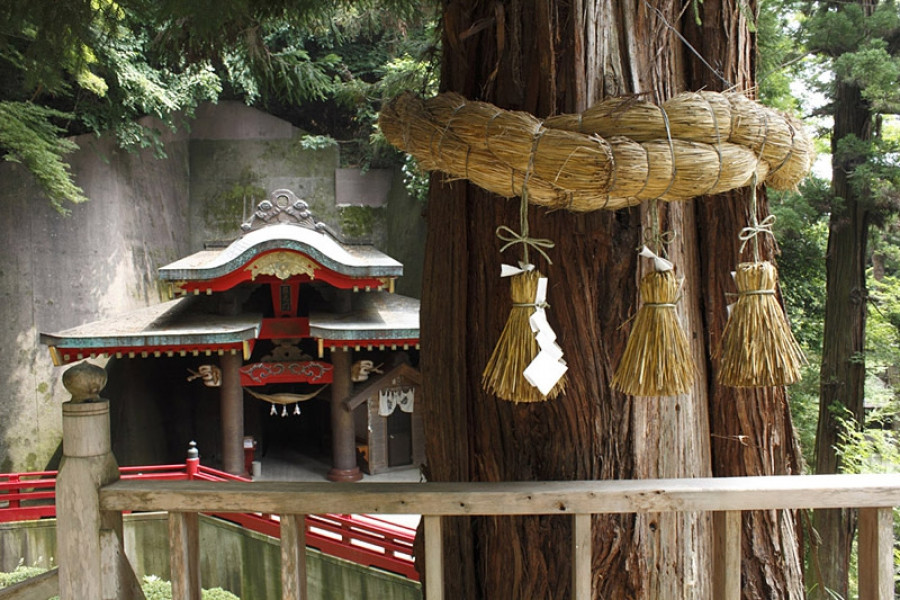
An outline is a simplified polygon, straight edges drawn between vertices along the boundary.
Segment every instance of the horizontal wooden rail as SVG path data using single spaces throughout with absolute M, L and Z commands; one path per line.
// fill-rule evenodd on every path
M 449 483 L 346 483 L 161 481 L 119 481 L 100 489 L 100 503 L 103 510 L 222 512 L 257 512 L 273 514 L 307 514 L 320 512 L 373 514 L 490 515 L 630 513 L 697 511 L 733 511 L 806 508 L 891 507 L 900 505 L 900 475 L 830 475 L 557 482 Z
M 374 567 L 418 581 L 420 576 L 415 569 L 413 553 L 414 529 L 363 515 L 311 514 L 306 516 L 305 535 L 307 545 L 327 554 L 368 567 Z M 0 474 L 0 523 L 33 520 L 56 516 L 55 498 L 57 470 L 21 473 Z M 188 458 L 186 463 L 119 467 L 122 480 L 164 481 L 182 481 L 186 480 L 251 482 L 248 478 L 231 474 L 202 465 L 197 458 Z M 230 513 L 212 513 L 212 515 L 235 523 L 247 529 L 278 538 L 281 531 L 281 523 L 275 515 L 267 514 Z
M 160 481 L 118 481 L 100 489 L 100 505 L 103 510 L 168 511 L 175 514 L 206 512 L 256 512 L 282 515 L 282 519 L 326 510 L 343 513 L 392 514 L 414 513 L 424 515 L 425 541 L 426 596 L 431 600 L 443 600 L 442 516 L 570 515 L 573 519 L 572 560 L 572 597 L 576 600 L 591 599 L 591 514 L 701 511 L 713 513 L 713 590 L 718 600 L 740 600 L 741 511 L 754 510 L 829 508 L 860 508 L 859 600 L 890 600 L 893 596 L 892 532 L 892 507 L 900 506 L 900 475 L 872 475 L 831 475 L 559 482 L 447 483 L 341 483 Z M 284 597 L 292 600 L 306 597 L 297 584 L 298 564 L 282 539 L 283 567 Z M 184 586 L 193 585 L 185 574 Z
M 0 590 L 0 600 L 46 600 L 59 594 L 59 580 L 58 567 L 43 573 L 35 576 L 27 580 Z

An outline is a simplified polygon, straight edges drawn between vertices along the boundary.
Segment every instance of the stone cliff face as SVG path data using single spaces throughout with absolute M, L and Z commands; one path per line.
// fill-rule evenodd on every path
M 110 137 L 82 136 L 76 139 L 81 149 L 69 156 L 72 171 L 90 202 L 71 207 L 71 216 L 56 214 L 25 170 L 12 163 L 0 163 L 0 201 L 6 218 L 0 221 L 0 424 L 0 473 L 55 467 L 61 435 L 61 404 L 67 396 L 59 381 L 63 369 L 52 366 L 47 348 L 39 344 L 38 333 L 65 329 L 165 299 L 165 292 L 157 282 L 156 268 L 201 249 L 206 241 L 232 239 L 240 234 L 239 225 L 255 204 L 272 189 L 290 188 L 307 201 L 317 217 L 340 230 L 347 212 L 349 225 L 357 225 L 362 216 L 372 240 L 406 265 L 403 294 L 419 296 L 424 228 L 419 207 L 405 196 L 399 177 L 394 177 L 387 201 L 380 207 L 339 207 L 335 197 L 335 170 L 340 166 L 337 147 L 308 151 L 299 144 L 300 131 L 286 122 L 235 102 L 202 107 L 188 132 L 171 133 L 164 139 L 166 158 L 158 160 L 151 151 L 127 152 L 117 148 Z M 187 391 L 190 398 L 159 398 L 150 389 L 135 394 L 115 376 L 135 382 L 183 379 L 184 365 L 149 364 L 158 359 L 126 359 L 110 365 L 111 381 L 105 394 L 112 402 L 114 447 L 122 464 L 182 459 L 189 436 L 198 434 L 197 423 L 215 422 L 217 417 L 204 411 L 217 405 Z M 206 455 L 213 451 L 216 436 L 209 436 Z M 145 369 L 157 374 L 145 378 Z M 130 393 L 132 398 L 112 397 Z

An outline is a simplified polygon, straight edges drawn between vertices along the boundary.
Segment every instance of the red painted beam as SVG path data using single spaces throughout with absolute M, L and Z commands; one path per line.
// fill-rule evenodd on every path
M 95 348 L 76 348 L 54 347 L 53 351 L 58 355 L 60 364 L 81 360 L 86 358 L 109 357 L 124 358 L 139 358 L 185 356 L 217 356 L 221 353 L 230 353 L 235 352 L 243 356 L 245 352 L 244 344 L 247 344 L 247 352 L 252 351 L 255 340 L 249 340 L 242 343 L 216 344 L 199 344 L 180 346 L 99 347 Z
M 246 365 L 240 369 L 242 386 L 259 386 L 274 383 L 302 383 L 321 384 L 332 383 L 333 369 L 331 364 L 318 361 L 299 361 L 297 362 L 265 362 Z

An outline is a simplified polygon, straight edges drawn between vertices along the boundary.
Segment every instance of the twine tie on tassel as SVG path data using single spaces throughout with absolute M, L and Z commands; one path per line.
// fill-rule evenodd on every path
M 522 244 L 523 254 L 522 263 L 529 264 L 529 247 L 533 249 L 544 257 L 548 264 L 553 263 L 544 249 L 552 249 L 555 245 L 552 240 L 544 238 L 533 238 L 529 235 L 530 231 L 528 217 L 528 195 L 527 186 L 533 168 L 534 152 L 529 159 L 529 165 L 523 180 L 519 209 L 520 232 L 516 232 L 511 228 L 505 225 L 499 226 L 495 231 L 495 235 L 502 241 L 506 242 L 500 249 L 500 253 L 517 244 Z
M 513 303 L 512 306 L 515 307 L 531 307 L 536 308 L 545 309 L 550 307 L 549 303 L 545 302 L 534 302 L 530 303 Z
M 526 228 L 521 234 L 516 232 L 511 228 L 505 225 L 497 227 L 496 232 L 497 238 L 506 243 L 499 249 L 502 252 L 517 244 L 522 244 L 525 258 L 524 262 L 528 262 L 527 257 L 529 247 L 539 253 L 549 264 L 553 263 L 544 249 L 551 249 L 556 245 L 552 240 L 543 238 L 534 238 L 529 236 Z
M 742 243 L 739 249 L 739 253 L 743 253 L 748 243 L 752 241 L 757 244 L 756 237 L 762 234 L 767 234 L 774 237 L 773 227 L 776 220 L 775 215 L 769 215 L 761 222 L 753 224 L 742 229 L 738 237 Z M 755 222 L 755 213 L 752 218 Z
M 661 232 L 650 230 L 652 231 L 645 231 L 643 238 L 643 245 L 649 247 L 654 247 L 658 249 L 669 245 L 674 242 L 677 237 L 677 233 L 674 231 L 668 230 L 670 231 Z M 658 225 L 652 228 L 653 229 L 658 229 Z M 641 248 L 637 248 L 638 252 L 640 252 Z

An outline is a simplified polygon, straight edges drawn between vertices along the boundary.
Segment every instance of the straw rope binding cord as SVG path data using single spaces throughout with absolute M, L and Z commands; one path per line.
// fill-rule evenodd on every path
M 772 263 L 760 259 L 758 235 L 771 234 L 775 216 L 771 215 L 759 224 L 757 215 L 756 186 L 751 191 L 750 224 L 740 234 L 742 253 L 748 243 L 752 244 L 754 262 L 739 263 L 734 277 L 739 296 L 731 309 L 721 341 L 718 382 L 723 385 L 734 387 L 760 387 L 788 385 L 800 380 L 800 370 L 806 360 L 790 329 L 782 308 L 776 297 L 777 270 Z

